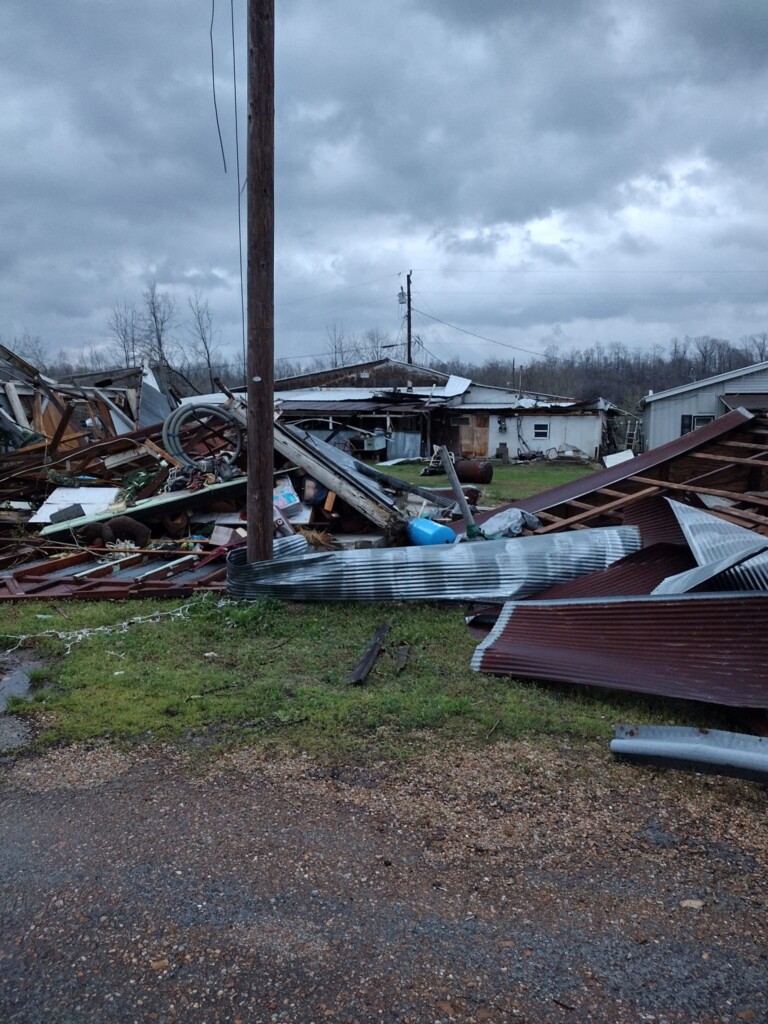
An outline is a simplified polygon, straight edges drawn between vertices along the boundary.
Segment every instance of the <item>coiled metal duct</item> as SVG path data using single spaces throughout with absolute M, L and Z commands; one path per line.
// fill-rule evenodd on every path
M 296 557 L 291 549 L 281 544 L 279 557 L 267 562 L 248 563 L 246 548 L 233 549 L 227 557 L 227 590 L 232 597 L 249 600 L 267 597 L 305 601 L 373 601 L 420 600 L 497 601 L 534 594 L 546 586 L 567 581 L 605 567 L 642 547 L 638 527 L 628 526 L 444 546 L 377 549 L 314 553 Z
M 188 403 L 178 407 L 164 421 L 162 431 L 163 444 L 166 451 L 187 466 L 197 467 L 201 459 L 192 457 L 185 452 L 181 445 L 180 436 L 182 427 L 186 420 L 193 418 L 199 419 L 214 417 L 235 430 L 235 441 L 234 450 L 221 457 L 231 464 L 236 460 L 242 449 L 242 428 L 236 419 L 226 409 L 213 405 Z

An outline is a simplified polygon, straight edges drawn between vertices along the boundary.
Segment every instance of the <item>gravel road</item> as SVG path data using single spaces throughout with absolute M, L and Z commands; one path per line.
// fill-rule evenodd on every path
M 330 769 L 303 757 L 268 763 L 245 751 L 202 765 L 172 751 L 73 748 L 6 762 L 0 770 L 0 876 L 2 887 L 0 1018 L 5 1024 L 83 1024 L 87 1022 L 407 1022 L 488 1021 L 700 1024 L 768 1020 L 768 792 L 753 784 L 635 768 L 612 761 L 608 753 L 516 742 L 478 751 L 445 750 L 408 766 Z

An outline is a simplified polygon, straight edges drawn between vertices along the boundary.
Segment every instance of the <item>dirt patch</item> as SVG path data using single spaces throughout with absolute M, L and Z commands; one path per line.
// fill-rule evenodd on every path
M 768 801 L 765 790 L 749 783 L 639 769 L 616 763 L 605 752 L 517 743 L 480 751 L 444 751 L 407 767 L 327 768 L 306 757 L 266 763 L 250 752 L 231 754 L 199 770 L 180 755 L 71 748 L 5 768 L 2 789 L 0 873 L 5 883 L 1 1017 L 15 1022 L 166 1021 L 487 1021 L 724 1022 L 765 1019 L 768 1012 L 766 909 L 768 905 Z

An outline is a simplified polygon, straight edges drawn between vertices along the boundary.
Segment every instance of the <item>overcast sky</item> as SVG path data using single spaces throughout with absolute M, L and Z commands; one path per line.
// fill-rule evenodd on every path
M 768 2 L 762 0 L 321 0 L 277 0 L 276 255 L 276 356 L 321 356 L 333 323 L 350 333 L 376 327 L 399 336 L 402 311 L 395 296 L 413 269 L 414 330 L 435 357 L 528 357 L 554 343 L 561 351 L 617 341 L 630 346 L 666 345 L 672 336 L 710 334 L 733 340 L 768 327 Z M 0 19 L 0 338 L 38 334 L 52 352 L 105 344 L 109 312 L 117 301 L 139 303 L 148 277 L 173 296 L 181 313 L 195 288 L 208 299 L 222 343 L 234 352 L 242 345 L 230 2 L 216 0 L 214 26 L 216 88 L 228 173 L 223 168 L 213 110 L 210 43 L 212 0 L 1 0 Z M 245 124 L 245 0 L 234 0 L 239 106 Z M 424 314 L 495 340 L 495 344 L 459 333 Z M 240 133 L 241 172 L 244 176 L 245 135 Z

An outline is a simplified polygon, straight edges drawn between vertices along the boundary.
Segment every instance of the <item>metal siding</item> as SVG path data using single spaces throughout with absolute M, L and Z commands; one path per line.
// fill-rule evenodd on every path
M 681 416 L 688 414 L 721 416 L 724 406 L 719 400 L 719 396 L 727 392 L 760 393 L 768 390 L 768 372 L 764 371 L 726 382 L 721 380 L 710 384 L 703 382 L 700 388 L 653 401 L 646 407 L 643 418 L 645 435 L 648 441 L 648 448 L 654 448 L 680 437 Z
M 486 673 L 598 686 L 745 707 L 768 708 L 768 632 L 764 628 L 768 611 L 768 593 L 741 595 L 688 595 L 674 598 L 658 597 L 588 599 L 546 602 L 507 602 L 492 633 L 476 648 L 471 667 Z
M 404 458 L 419 458 L 421 453 L 421 437 L 420 433 L 410 432 L 401 432 L 395 431 L 388 440 L 387 445 L 387 459 Z
M 388 601 L 415 600 L 502 601 L 511 596 L 526 596 L 558 582 L 563 582 L 604 567 L 640 548 L 640 535 L 636 527 L 621 527 L 550 535 L 434 546 L 343 551 L 277 559 L 272 561 L 248 564 L 246 550 L 237 548 L 228 555 L 227 587 L 233 597 L 251 600 L 266 596 L 291 600 L 316 601 Z

